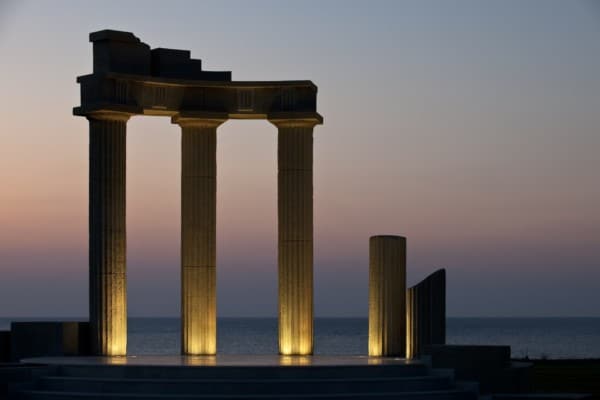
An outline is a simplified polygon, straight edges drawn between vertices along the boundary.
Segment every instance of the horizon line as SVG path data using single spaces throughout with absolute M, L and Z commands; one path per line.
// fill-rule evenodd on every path
M 479 316 L 475 315 L 471 316 L 447 316 L 446 319 L 600 319 L 600 315 L 560 316 L 562 315 L 550 316 L 542 316 L 538 315 L 524 316 L 507 316 L 503 315 L 483 316 Z M 40 319 L 47 320 L 57 318 L 69 320 L 86 320 L 90 317 L 76 316 L 0 316 L 0 319 Z M 218 316 L 217 319 L 278 319 L 278 316 Z M 368 315 L 363 316 L 315 316 L 314 319 L 368 319 Z M 128 316 L 128 319 L 181 319 L 181 316 Z

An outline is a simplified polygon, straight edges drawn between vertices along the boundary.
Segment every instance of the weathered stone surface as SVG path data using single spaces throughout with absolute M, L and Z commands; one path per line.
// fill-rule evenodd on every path
M 100 355 L 125 355 L 127 340 L 126 253 L 126 122 L 129 116 L 121 113 L 104 113 L 88 115 L 90 130 L 89 207 L 89 304 L 92 353 Z
M 43 356 L 64 356 L 85 355 L 89 354 L 89 323 L 85 322 L 13 322 L 11 325 L 11 337 L 10 341 L 11 351 L 11 360 L 17 361 L 23 358 Z
M 219 118 L 257 119 L 306 118 L 322 124 L 322 118 L 316 111 L 317 87 L 310 81 L 303 80 L 285 81 L 232 81 L 230 71 L 203 71 L 201 60 L 191 58 L 188 50 L 159 48 L 153 49 L 129 32 L 104 30 L 89 34 L 94 48 L 94 68 L 92 74 L 81 76 L 76 79 L 81 86 L 81 106 L 74 108 L 74 114 L 84 116 L 97 111 L 122 111 L 134 114 L 175 116 L 190 112 L 197 113 L 219 114 Z
M 94 32 L 90 34 L 90 40 L 93 44 L 93 67 L 94 73 L 117 72 L 131 74 L 149 75 L 151 70 L 150 47 L 141 41 L 131 33 L 111 30 L 104 30 L 102 31 Z
M 313 131 L 314 123 L 298 121 L 272 121 L 278 128 L 278 237 L 279 243 L 278 254 L 279 288 L 279 353 L 286 355 L 304 355 L 313 353 Z
M 407 290 L 407 306 L 406 310 L 407 328 L 407 358 L 415 358 L 421 356 L 426 346 L 434 344 L 444 344 L 446 339 L 446 275 L 444 269 L 440 269 L 432 274 L 416 285 Z
M 216 171 L 216 139 L 217 128 L 224 120 L 206 120 L 189 118 L 173 120 L 182 127 L 181 214 L 181 280 L 182 354 L 191 355 L 211 355 L 216 353 Z
M 398 236 L 385 235 L 387 236 L 374 236 L 370 238 L 369 295 L 369 336 L 368 351 L 370 356 L 391 356 L 404 357 L 406 348 L 406 322 L 405 318 L 406 296 L 406 238 Z
M 156 48 L 151 51 L 151 60 L 152 64 L 151 73 L 154 76 L 169 78 L 192 80 L 215 81 L 231 81 L 231 72 L 227 71 L 223 72 L 219 71 L 202 71 L 202 61 L 190 58 L 190 51 L 186 50 L 169 49 L 165 48 Z
M 73 110 L 73 114 L 87 117 L 90 122 L 90 319 L 92 352 L 101 355 L 125 355 L 127 342 L 125 199 L 125 150 L 126 120 L 133 115 L 151 115 L 170 116 L 173 122 L 182 125 L 182 353 L 187 354 L 214 354 L 216 350 L 216 248 L 215 239 L 216 217 L 216 126 L 228 119 L 267 119 L 279 127 L 279 193 L 280 351 L 284 354 L 311 354 L 313 347 L 313 275 L 312 132 L 314 126 L 324 121 L 316 111 L 317 88 L 311 81 L 232 81 L 230 72 L 203 71 L 201 60 L 191 59 L 189 50 L 151 48 L 129 32 L 103 30 L 89 35 L 94 45 L 94 69 L 92 74 L 78 77 L 81 90 L 81 105 Z

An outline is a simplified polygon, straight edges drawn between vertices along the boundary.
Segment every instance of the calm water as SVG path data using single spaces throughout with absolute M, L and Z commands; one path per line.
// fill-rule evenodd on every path
M 448 343 L 457 344 L 494 344 L 511 345 L 513 357 L 547 358 L 600 358 L 600 318 L 449 318 L 447 330 Z M 222 354 L 277 354 L 277 320 L 273 318 L 224 318 L 218 320 L 218 351 Z M 316 318 L 315 323 L 315 354 L 365 354 L 367 350 L 367 330 L 368 324 L 366 318 Z M 179 350 L 179 318 L 130 318 L 129 323 L 128 350 L 129 354 L 177 354 Z M 0 318 L 0 329 L 8 329 L 11 319 Z

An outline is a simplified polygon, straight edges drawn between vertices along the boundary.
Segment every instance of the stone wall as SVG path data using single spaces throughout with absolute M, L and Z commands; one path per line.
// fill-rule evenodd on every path
M 43 321 L 39 322 L 13 322 L 11 325 L 10 344 L 11 348 L 11 360 L 18 361 L 24 358 L 43 356 L 68 356 L 85 355 L 89 354 L 89 322 L 60 322 Z
M 435 272 L 416 285 L 407 290 L 406 301 L 407 335 L 407 358 L 416 358 L 424 354 L 425 347 L 434 344 L 445 344 L 446 338 L 446 276 L 444 268 Z

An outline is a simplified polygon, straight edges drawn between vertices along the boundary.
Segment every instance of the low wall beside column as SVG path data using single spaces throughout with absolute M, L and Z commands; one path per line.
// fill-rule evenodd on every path
M 11 353 L 10 358 L 13 361 L 18 361 L 23 358 L 46 356 L 67 356 L 90 355 L 90 325 L 88 322 L 72 321 L 36 321 L 24 322 L 12 322 L 10 334 L 10 349 Z
M 433 273 L 416 285 L 408 289 L 406 295 L 406 309 L 407 337 L 406 354 L 407 358 L 416 358 L 422 355 L 426 347 L 435 344 L 445 344 L 446 338 L 446 274 L 444 269 L 440 269 Z

